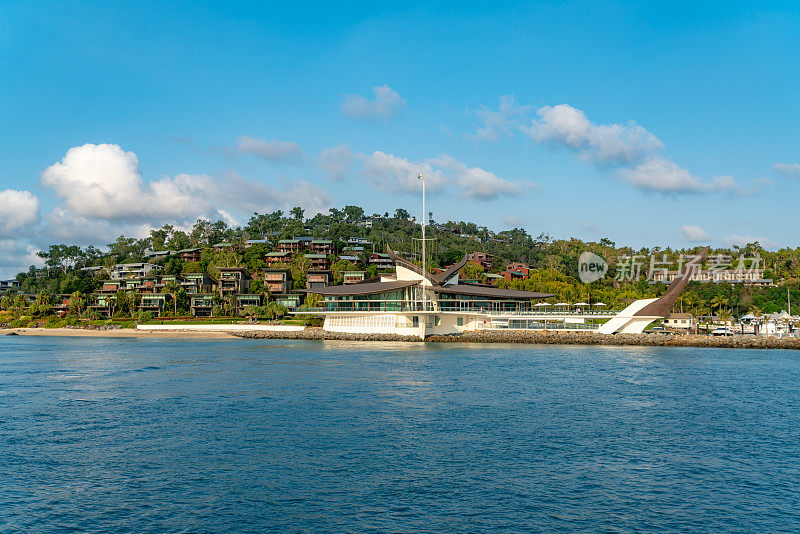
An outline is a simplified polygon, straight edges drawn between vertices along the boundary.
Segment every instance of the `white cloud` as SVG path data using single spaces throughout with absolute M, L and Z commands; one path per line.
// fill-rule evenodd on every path
M 689 172 L 668 159 L 658 156 L 646 160 L 632 169 L 621 169 L 619 173 L 623 179 L 639 189 L 664 193 L 676 193 L 707 194 L 722 191 L 735 191 L 740 188 L 735 179 L 729 176 L 714 177 L 711 182 L 704 182 L 692 176 Z
M 82 243 L 105 244 L 111 242 L 120 234 L 129 232 L 135 225 L 131 223 L 91 218 L 79 215 L 64 207 L 55 207 L 45 218 L 45 223 L 41 231 L 41 235 L 52 240 L 69 243 Z
M 42 172 L 41 178 L 43 186 L 54 188 L 59 196 L 65 200 L 68 207 L 77 214 L 90 217 L 113 218 L 124 218 L 150 208 L 149 203 L 144 202 L 138 159 L 135 153 L 122 150 L 121 146 L 108 144 L 87 144 L 69 149 L 62 161 L 54 164 Z
M 382 119 L 387 120 L 392 118 L 399 114 L 400 110 L 405 107 L 405 100 L 400 97 L 399 93 L 393 90 L 387 85 L 373 87 L 374 99 L 371 100 L 360 95 L 346 95 L 344 101 L 341 105 L 341 111 L 344 115 L 355 118 L 365 120 L 369 120 Z
M 328 195 L 322 188 L 302 180 L 291 180 L 281 179 L 275 186 L 241 177 L 238 173 L 232 171 L 225 174 L 219 181 L 219 185 L 216 189 L 216 194 L 220 204 L 228 210 L 249 213 L 255 211 L 263 212 L 278 209 L 286 209 L 296 206 L 304 207 L 307 214 L 327 213 L 328 208 L 332 206 L 332 201 Z
M 615 165 L 635 163 L 650 155 L 660 152 L 664 147 L 660 140 L 644 128 L 631 121 L 625 124 L 596 124 L 589 121 L 584 112 L 566 104 L 552 106 L 545 106 L 536 111 L 540 119 L 534 119 L 530 127 L 521 127 L 522 131 L 534 141 L 555 146 L 560 145 L 574 151 L 584 160 L 590 163 L 601 165 Z
M 237 138 L 236 145 L 236 149 L 239 154 L 248 154 L 276 163 L 298 163 L 302 161 L 303 157 L 303 152 L 301 148 L 297 143 L 275 139 L 268 141 L 262 138 L 255 138 L 243 135 Z
M 54 209 L 48 217 L 42 234 L 64 240 L 103 243 L 120 233 L 145 232 L 166 222 L 180 227 L 201 218 L 234 221 L 238 214 L 302 206 L 310 213 L 325 212 L 332 202 L 322 189 L 303 181 L 282 180 L 275 186 L 243 178 L 234 172 L 216 176 L 182 174 L 145 183 L 140 175 L 136 153 L 125 151 L 117 145 L 87 145 L 70 149 L 62 161 L 51 166 L 42 173 L 42 185 L 54 188 L 65 204 Z
M 39 249 L 32 244 L 13 239 L 0 239 L 0 279 L 3 279 L 14 276 L 18 273 L 26 270 L 32 265 L 39 267 L 43 266 L 43 259 L 37 256 Z
M 579 224 L 580 229 L 586 232 L 596 234 L 601 232 L 600 227 L 594 223 L 590 221 L 585 221 Z
M 462 162 L 446 155 L 421 161 L 413 162 L 407 159 L 380 151 L 375 151 L 371 155 L 357 154 L 361 165 L 360 173 L 376 190 L 400 193 L 420 193 L 423 183 L 417 178 L 420 173 L 424 173 L 426 191 L 430 193 L 439 193 L 450 187 L 454 187 L 459 196 L 484 200 L 491 200 L 500 196 L 519 194 L 532 184 L 525 182 L 516 183 L 505 180 L 486 170 L 476 167 L 468 167 Z
M 40 204 L 39 199 L 34 195 L 28 191 L 23 191 L 9 189 L 0 191 L 0 236 L 6 235 L 23 230 L 38 221 Z
M 734 235 L 730 235 L 724 238 L 724 242 L 729 246 L 736 246 L 743 247 L 750 243 L 758 243 L 763 247 L 767 249 L 774 249 L 778 247 L 778 243 L 766 237 L 758 237 L 747 235 L 740 235 L 736 234 Z
M 341 144 L 321 151 L 317 161 L 318 166 L 327 174 L 330 179 L 339 182 L 344 181 L 349 173 L 355 157 L 349 145 L 343 143 Z
M 532 109 L 532 106 L 517 106 L 512 95 L 500 96 L 500 102 L 497 111 L 491 111 L 483 105 L 480 109 L 474 112 L 481 124 L 473 134 L 467 134 L 467 137 L 489 141 L 496 141 L 502 136 L 506 136 L 510 135 L 514 128 L 519 127 L 521 118 Z
M 434 169 L 429 162 L 410 162 L 409 160 L 379 151 L 375 151 L 371 156 L 363 156 L 363 167 L 362 171 L 364 175 L 377 190 L 404 193 L 413 193 L 421 191 L 422 183 L 418 178 L 419 173 L 424 173 L 427 192 L 436 192 L 445 188 L 448 182 L 448 177 L 440 170 Z
M 795 178 L 800 178 L 800 164 L 796 163 L 789 164 L 783 163 L 777 163 L 773 165 L 773 170 L 778 173 L 787 176 Z
M 467 167 L 464 163 L 444 154 L 430 162 L 439 167 L 450 170 L 454 173 L 454 181 L 461 188 L 463 196 L 485 200 L 490 200 L 502 196 L 508 196 L 520 193 L 524 188 L 523 184 L 511 182 L 498 177 L 493 173 L 477 167 Z
M 701 242 L 706 242 L 711 240 L 710 236 L 700 227 L 696 225 L 685 225 L 681 227 L 681 233 L 683 234 L 684 240 L 694 243 Z
M 525 222 L 523 218 L 516 216 L 507 216 L 503 218 L 504 225 L 513 228 L 524 228 Z

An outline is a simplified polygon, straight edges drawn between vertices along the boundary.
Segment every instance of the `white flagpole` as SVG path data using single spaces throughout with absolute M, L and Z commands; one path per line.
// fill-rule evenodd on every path
M 424 283 L 426 275 L 426 257 L 425 248 L 426 244 L 425 235 L 425 219 L 426 215 L 425 206 L 425 185 L 423 173 L 419 173 L 422 180 L 422 251 L 422 268 L 423 272 L 422 289 L 422 295 L 423 311 L 426 311 L 426 293 Z

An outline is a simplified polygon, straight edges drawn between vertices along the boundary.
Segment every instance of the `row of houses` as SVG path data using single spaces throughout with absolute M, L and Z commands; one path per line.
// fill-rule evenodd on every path
M 359 262 L 366 255 L 367 263 L 379 269 L 392 269 L 392 264 L 387 254 L 373 252 L 368 254 L 367 249 L 371 244 L 366 238 L 352 237 L 348 239 L 340 254 L 336 256 L 336 248 L 333 241 L 308 237 L 279 240 L 275 251 L 267 253 L 264 259 L 268 267 L 274 267 L 281 264 L 289 264 L 294 256 L 301 255 L 310 262 L 310 268 L 316 270 L 330 269 L 333 260 L 343 260 L 355 263 Z M 146 252 L 146 257 L 155 259 L 175 256 L 186 262 L 199 262 L 204 248 L 198 247 L 174 251 L 167 250 Z M 235 246 L 229 243 L 219 243 L 209 247 L 216 251 L 226 250 Z M 268 243 L 268 240 L 249 240 L 246 244 Z M 146 264 L 135 264 L 140 267 Z M 130 269 L 135 267 L 126 267 Z
M 775 285 L 773 279 L 764 279 L 764 269 L 760 268 L 754 268 L 752 269 L 700 269 L 693 271 L 690 275 L 690 281 L 709 283 L 717 283 L 740 284 L 759 287 L 770 287 Z M 678 271 L 674 270 L 655 270 L 651 273 L 653 282 L 670 284 L 678 275 Z
M 17 290 L 21 287 L 19 281 L 12 279 L 8 280 L 0 280 L 0 292 L 11 290 Z
M 754 268 L 752 269 L 697 269 L 690 274 L 690 281 L 709 283 L 717 283 L 740 284 L 758 287 L 770 287 L 775 285 L 773 279 L 764 278 L 764 268 Z M 513 262 L 506 265 L 505 269 L 498 274 L 487 273 L 483 275 L 490 279 L 498 279 L 503 278 L 507 280 L 524 279 L 529 277 L 531 269 L 528 264 L 520 262 Z M 474 252 L 467 255 L 468 261 L 480 266 L 486 271 L 491 271 L 494 266 L 494 257 L 490 254 L 483 252 Z M 678 270 L 653 270 L 651 278 L 654 283 L 671 284 L 678 275 Z
M 231 296 L 235 297 L 235 308 L 240 312 L 247 306 L 261 306 L 267 303 L 265 293 L 251 293 L 251 286 L 256 279 L 262 281 L 272 299 L 292 311 L 301 305 L 307 291 L 329 286 L 332 282 L 332 272 L 325 269 L 310 269 L 305 272 L 306 280 L 305 289 L 295 290 L 291 270 L 283 268 L 269 268 L 254 272 L 242 267 L 221 267 L 217 279 L 205 273 L 190 273 L 182 275 L 165 275 L 161 266 L 150 263 L 116 264 L 107 270 L 110 275 L 90 297 L 87 307 L 101 317 L 111 316 L 117 303 L 116 296 L 120 290 L 138 295 L 138 309 L 150 312 L 157 316 L 169 309 L 168 300 L 175 288 L 183 288 L 190 300 L 189 307 L 191 315 L 198 317 L 209 317 L 213 315 L 214 304 L 223 299 L 230 301 Z M 344 284 L 362 283 L 366 277 L 366 271 L 353 270 L 343 272 Z M 65 314 L 71 306 L 71 295 L 60 295 L 54 304 L 54 309 L 59 316 Z M 84 270 L 97 272 L 103 269 L 92 267 Z
M 532 269 L 527 263 L 519 262 L 511 262 L 506 265 L 505 269 L 498 274 L 488 272 L 494 268 L 495 260 L 492 254 L 484 252 L 476 251 L 467 255 L 467 260 L 472 263 L 481 267 L 486 271 L 483 276 L 491 281 L 499 279 L 511 280 L 528 278 Z

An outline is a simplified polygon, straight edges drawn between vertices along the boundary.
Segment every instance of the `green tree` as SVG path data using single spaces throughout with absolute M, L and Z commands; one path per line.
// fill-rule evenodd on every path
M 86 305 L 85 301 L 84 296 L 81 292 L 77 291 L 72 293 L 70 297 L 69 312 L 79 317 L 84 310 Z
M 351 271 L 356 270 L 356 266 L 352 263 L 346 260 L 337 260 L 331 267 L 332 274 L 333 278 L 333 282 L 335 285 L 342 284 L 344 277 L 343 273 L 346 271 Z
M 761 319 L 763 315 L 763 310 L 759 307 L 754 305 L 749 309 L 749 313 L 755 317 L 755 327 L 754 332 L 757 336 L 759 334 L 760 328 Z
M 304 306 L 311 308 L 317 308 L 321 307 L 324 301 L 322 295 L 315 293 L 307 293 Z
M 178 291 L 180 287 L 176 280 L 172 279 L 165 283 L 164 290 L 167 293 L 171 295 L 174 307 L 174 315 L 178 316 L 177 315 L 178 300 L 177 295 Z
M 343 208 L 343 212 L 345 216 L 346 222 L 354 223 L 360 221 L 364 218 L 364 211 L 361 207 L 348 205 Z

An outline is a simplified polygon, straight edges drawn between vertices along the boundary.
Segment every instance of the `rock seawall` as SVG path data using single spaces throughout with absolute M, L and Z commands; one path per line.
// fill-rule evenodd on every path
M 723 348 L 788 349 L 800 350 L 800 338 L 777 338 L 762 336 L 743 336 L 739 335 L 723 337 L 693 335 L 657 334 L 625 334 L 609 335 L 587 332 L 519 331 L 507 331 L 490 331 L 470 332 L 454 335 L 431 335 L 426 338 L 425 342 L 460 343 L 518 343 L 541 344 L 579 345 L 634 346 L 710 347 Z M 237 337 L 256 339 L 344 340 L 349 341 L 389 341 L 422 342 L 418 337 L 386 334 L 348 334 L 327 332 L 320 328 L 307 328 L 299 332 L 273 332 L 251 331 L 231 333 Z

